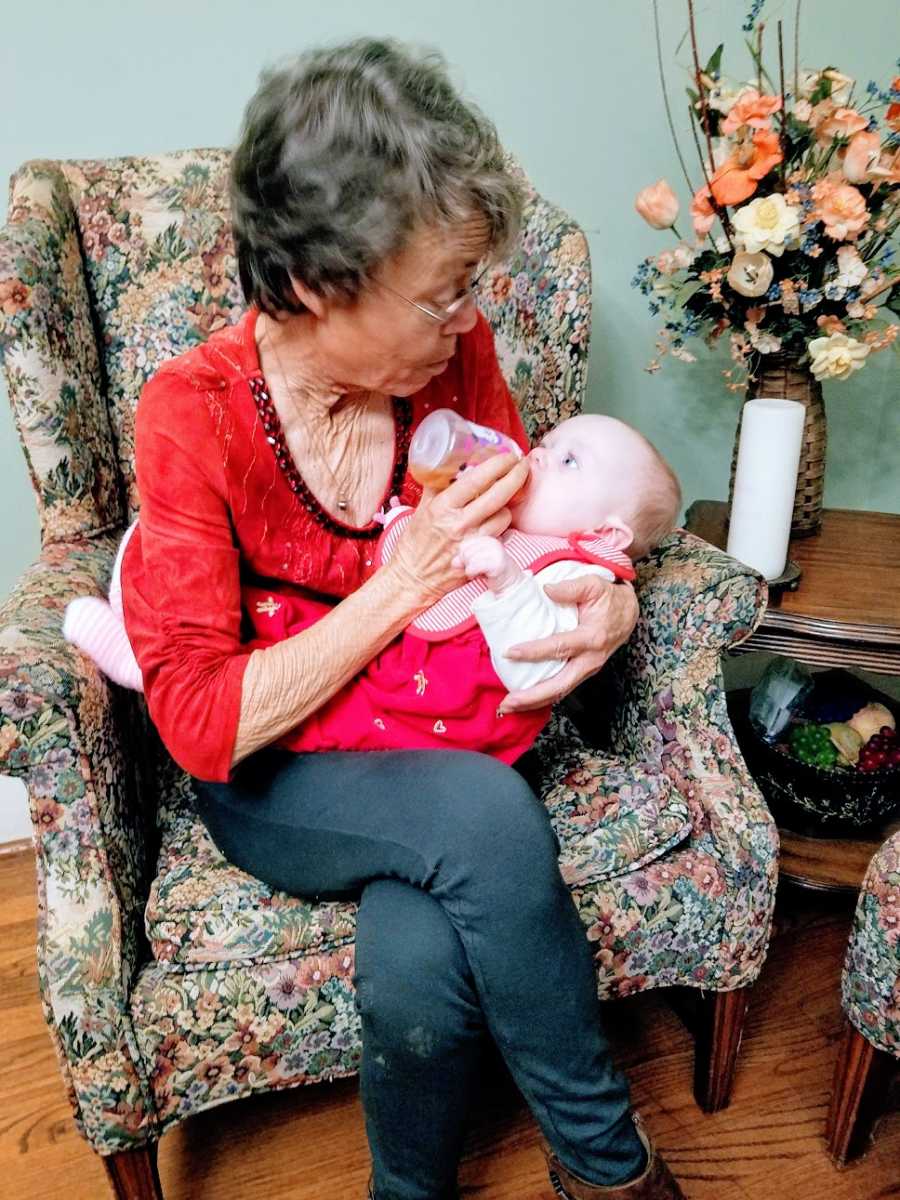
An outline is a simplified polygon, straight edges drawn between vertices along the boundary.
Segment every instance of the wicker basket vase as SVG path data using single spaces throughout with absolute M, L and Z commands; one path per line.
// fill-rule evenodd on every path
M 775 397 L 797 401 L 805 405 L 806 413 L 791 528 L 791 537 L 806 537 L 817 533 L 820 527 L 826 459 L 827 426 L 821 385 L 811 374 L 806 366 L 799 366 L 794 356 L 768 355 L 748 387 L 746 398 Z M 741 410 L 733 449 L 729 497 L 729 508 L 732 501 L 741 427 Z

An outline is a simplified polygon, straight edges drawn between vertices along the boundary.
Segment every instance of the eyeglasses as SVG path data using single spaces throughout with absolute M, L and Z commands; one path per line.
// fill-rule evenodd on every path
M 490 269 L 488 265 L 474 277 L 466 288 L 446 307 L 425 305 L 410 298 L 379 280 L 373 280 L 378 286 L 401 299 L 424 314 L 437 323 L 444 324 L 452 320 L 469 301 L 474 300 L 475 289 Z

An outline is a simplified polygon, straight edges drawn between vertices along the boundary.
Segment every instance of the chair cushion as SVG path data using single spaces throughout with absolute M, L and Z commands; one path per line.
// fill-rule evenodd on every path
M 158 874 L 152 886 L 146 912 L 147 931 L 155 959 L 191 967 L 238 961 L 265 962 L 302 952 L 333 951 L 354 938 L 356 905 L 346 902 L 309 902 L 273 889 L 225 861 L 186 799 L 161 813 L 162 842 Z M 569 886 L 578 887 L 637 869 L 661 855 L 688 836 L 691 827 L 687 806 L 667 777 L 650 763 L 622 765 L 587 748 L 569 722 L 556 717 L 534 750 L 538 776 L 534 781 L 547 805 L 560 845 L 560 869 Z
M 265 962 L 304 952 L 334 950 L 354 939 L 356 905 L 349 902 L 310 902 L 274 889 L 229 863 L 217 849 L 188 799 L 160 813 L 162 838 L 157 876 L 152 885 L 145 913 L 146 930 L 155 960 L 191 966 L 205 966 L 243 961 Z

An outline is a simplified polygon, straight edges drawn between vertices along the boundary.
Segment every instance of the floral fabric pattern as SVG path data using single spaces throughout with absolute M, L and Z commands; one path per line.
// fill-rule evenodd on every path
M 27 165 L 15 178 L 9 224 L 0 235 L 0 351 L 42 518 L 42 553 L 0 610 L 0 770 L 25 780 L 32 814 L 39 889 L 38 956 L 43 1006 L 79 1126 L 100 1154 L 139 1146 L 186 1116 L 233 1097 L 350 1074 L 358 1068 L 360 1048 L 352 982 L 355 905 L 313 904 L 274 892 L 222 861 L 197 820 L 189 780 L 164 752 L 138 698 L 108 684 L 61 636 L 62 612 L 74 595 L 105 594 L 118 538 L 137 505 L 133 473 L 133 412 L 143 383 L 155 367 L 241 313 L 224 199 L 225 151 L 204 150 L 153 158 Z M 775 827 L 740 757 L 728 722 L 719 663 L 721 652 L 750 634 L 763 613 L 765 585 L 733 560 L 679 531 L 639 565 L 640 623 L 631 641 L 598 677 L 611 696 L 610 717 L 587 736 L 558 714 L 535 747 L 539 787 L 559 834 L 562 864 L 595 952 L 600 992 L 609 996 L 676 983 L 724 990 L 749 985 L 760 971 L 769 936 L 776 860 Z M 501 361 L 533 437 L 581 408 L 590 325 L 590 267 L 582 231 L 529 187 L 523 238 L 510 260 L 487 274 L 479 300 L 495 331 Z
M 900 1058 L 900 833 L 895 833 L 881 848 L 871 861 L 861 889 L 842 977 L 843 1008 L 857 1030 L 879 1049 Z

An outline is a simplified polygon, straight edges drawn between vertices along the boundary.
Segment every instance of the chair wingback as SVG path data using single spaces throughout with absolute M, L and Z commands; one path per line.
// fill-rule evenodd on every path
M 89 293 L 80 244 L 78 223 L 68 182 L 60 163 L 35 161 L 25 165 L 12 180 L 9 221 L 0 234 L 0 350 L 15 418 L 37 500 L 44 545 L 117 528 L 123 522 L 120 482 Z
M 157 156 L 26 164 L 13 179 L 10 224 L 0 236 L 0 353 L 4 357 L 13 407 L 41 507 L 44 542 L 91 533 L 134 517 L 138 508 L 133 459 L 134 411 L 143 385 L 162 363 L 238 319 L 244 307 L 230 232 L 227 195 L 228 150 L 198 149 Z M 590 263 L 585 235 L 562 211 L 538 196 L 520 168 L 510 160 L 527 193 L 523 233 L 510 258 L 490 271 L 481 285 L 479 301 L 494 329 L 501 364 L 533 437 L 582 407 L 590 326 Z

